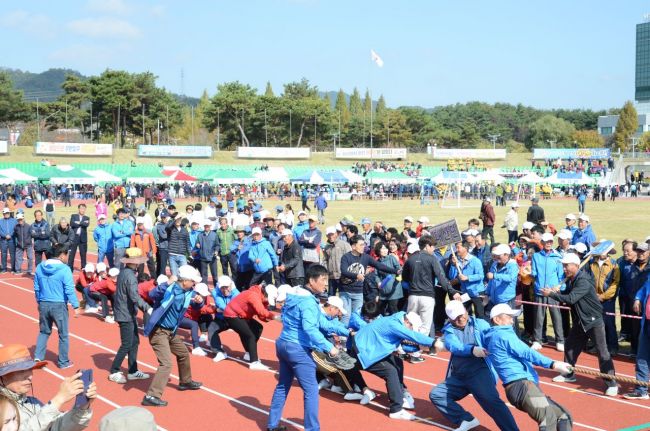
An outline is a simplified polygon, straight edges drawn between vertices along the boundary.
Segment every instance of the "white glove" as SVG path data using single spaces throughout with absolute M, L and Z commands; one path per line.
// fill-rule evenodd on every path
M 147 312 L 148 315 L 151 315 L 153 311 L 153 308 L 151 307 L 149 308 L 148 308 L 146 312 Z
M 436 353 L 439 353 L 445 351 L 444 341 L 443 341 L 442 337 L 438 338 L 437 338 L 433 346 Z
M 483 358 L 487 357 L 488 353 L 487 350 L 481 347 L 480 347 L 477 346 L 472 349 L 472 353 L 475 357 L 479 358 Z
M 573 371 L 573 367 L 569 364 L 565 362 L 557 361 L 556 360 L 553 364 L 553 368 L 554 370 L 559 372 L 563 375 L 568 375 L 572 373 Z

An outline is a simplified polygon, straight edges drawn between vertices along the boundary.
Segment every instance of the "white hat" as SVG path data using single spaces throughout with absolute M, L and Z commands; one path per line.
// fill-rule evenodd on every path
M 114 277 L 119 275 L 120 271 L 117 267 L 114 267 L 109 269 L 108 274 L 109 276 Z
M 568 213 L 570 214 L 566 214 L 565 219 L 574 220 L 576 220 L 576 216 L 572 213 Z
M 9 208 L 5 207 L 6 208 L 3 208 L 2 212 L 3 214 L 8 213 L 10 213 L 11 212 Z
M 291 236 L 293 236 L 293 232 L 288 228 L 286 228 L 281 234 L 282 237 Z
M 463 237 L 464 236 L 477 236 L 479 233 L 479 231 L 475 229 L 468 229 L 462 232 Z
M 17 221 L 18 220 L 24 219 L 24 214 L 22 213 L 18 213 L 16 217 Z
M 106 215 L 105 214 L 101 214 L 98 216 L 98 220 L 106 219 Z
M 326 228 L 326 235 L 334 234 L 337 233 L 336 227 L 334 226 L 330 226 Z
M 568 240 L 572 239 L 572 235 L 573 236 L 571 231 L 567 229 L 563 229 L 559 232 L 558 237 L 561 239 Z
M 569 249 L 572 249 L 581 254 L 583 254 L 587 252 L 587 246 L 583 243 L 577 243 L 575 244 L 570 246 Z
M 196 269 L 190 265 L 182 265 L 178 270 L 178 279 L 192 280 L 196 283 L 202 282 L 202 278 Z
M 573 253 L 568 253 L 562 258 L 561 263 L 564 264 L 573 264 L 580 265 L 581 261 L 578 255 Z
M 411 243 L 408 244 L 407 251 L 410 255 L 411 254 L 418 252 L 420 249 L 419 250 L 419 245 L 416 243 L 411 242 Z
M 87 263 L 85 267 L 84 268 L 84 272 L 95 272 L 95 266 L 91 263 Z
M 302 215 L 306 215 L 308 214 L 304 211 L 299 211 L 297 214 L 298 217 Z
M 341 298 L 337 296 L 329 296 L 327 300 L 327 304 L 328 304 L 339 309 L 342 314 L 347 314 L 347 312 L 345 308 L 344 307 L 343 302 Z
M 553 241 L 554 239 L 554 238 L 553 234 L 549 232 L 545 232 L 541 237 L 541 241 L 544 242 Z
M 107 268 L 105 263 L 101 262 L 99 262 L 98 264 L 97 262 L 96 269 L 97 273 L 100 273 L 106 271 Z
M 460 300 L 452 300 L 446 305 L 445 310 L 447 316 L 450 320 L 454 320 L 466 312 L 465 306 L 463 304 Z
M 266 291 L 268 301 L 270 306 L 275 306 L 276 301 L 278 294 L 278 288 L 274 285 L 270 284 L 265 286 L 265 293 Z
M 145 222 L 145 218 L 143 217 L 137 217 L 136 220 L 136 225 L 140 224 L 144 224 Z
M 419 223 L 429 223 L 429 221 L 428 217 L 424 216 L 421 216 L 418 220 Z
M 212 226 L 213 222 L 209 219 L 205 218 L 203 222 L 203 226 L 209 225 Z
M 158 276 L 156 280 L 157 284 L 160 285 L 164 283 L 168 283 L 169 279 L 168 278 L 165 274 L 162 274 Z
M 650 236 L 648 236 L 646 237 L 644 242 L 646 242 L 650 241 Z
M 336 227 L 337 232 L 342 232 L 343 228 L 342 230 L 342 227 L 341 223 L 337 223 L 335 227 Z
M 586 214 L 582 214 L 577 218 L 580 220 L 581 220 L 585 221 L 589 223 L 590 222 L 590 218 Z
M 511 204 L 511 208 L 519 208 L 520 206 L 518 202 L 514 202 Z
M 484 199 L 484 201 L 489 202 L 491 202 L 491 198 L 488 196 L 487 195 Z
M 522 226 L 523 229 L 532 229 L 535 225 L 534 223 L 530 222 L 524 222 Z
M 511 254 L 511 250 L 509 246 L 505 244 L 500 244 L 498 245 L 492 249 L 492 255 L 502 255 L 506 254 L 509 255 Z
M 233 281 L 230 277 L 226 275 L 223 275 L 218 277 L 217 283 L 220 288 L 233 285 Z
M 414 332 L 415 331 L 419 331 L 419 330 L 422 326 L 422 320 L 418 314 L 414 312 L 410 312 L 405 315 L 405 318 L 412 324 Z
M 494 319 L 497 315 L 498 316 L 502 314 L 506 314 L 514 317 L 518 316 L 522 313 L 522 309 L 512 309 L 509 305 L 505 303 L 501 303 L 494 306 L 490 313 L 490 319 Z
M 404 221 L 407 221 L 411 223 L 414 221 L 413 217 L 409 216 L 406 216 L 404 219 Z
M 199 295 L 204 296 L 209 296 L 210 294 L 207 284 L 203 283 L 197 283 L 194 287 L 194 291 L 198 293 Z
M 262 233 L 262 231 L 260 227 L 254 227 L 251 232 L 252 235 L 259 234 L 261 235 Z
M 315 214 L 311 214 L 308 216 L 308 220 L 311 221 L 313 221 L 318 222 L 319 220 L 317 215 Z
M 292 292 L 295 292 L 295 288 L 287 284 L 283 284 L 278 287 L 278 294 L 276 298 L 276 303 L 279 302 L 283 302 L 285 301 L 288 294 Z

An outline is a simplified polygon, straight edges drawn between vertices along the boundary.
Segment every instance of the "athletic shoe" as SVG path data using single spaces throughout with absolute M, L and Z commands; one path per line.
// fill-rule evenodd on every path
M 643 394 L 640 393 L 635 391 L 636 392 L 627 393 L 623 395 L 623 398 L 633 400 L 646 400 L 650 399 L 650 397 L 647 393 Z
M 201 388 L 202 384 L 203 383 L 195 381 L 191 381 L 188 383 L 183 384 L 183 383 L 179 384 L 177 389 L 180 391 L 193 390 L 197 390 Z
M 394 413 L 390 413 L 389 416 L 392 419 L 402 420 L 406 420 L 410 421 L 415 420 L 416 417 L 412 414 L 403 409 L 399 411 Z
M 605 394 L 606 396 L 613 397 L 618 396 L 618 391 L 619 393 L 618 386 L 611 386 L 606 389 Z
M 218 351 L 213 359 L 213 362 L 219 362 L 228 358 L 227 354 L 224 352 Z
M 556 346 L 556 350 L 559 352 L 565 352 L 564 343 L 557 343 Z
M 361 393 L 355 392 L 349 392 L 344 395 L 344 399 L 348 401 L 358 401 L 362 399 L 363 399 L 363 395 Z
M 351 357 L 350 355 L 343 351 L 341 351 L 335 356 L 330 356 L 328 353 L 324 359 L 330 364 L 340 370 L 348 370 L 353 369 L 356 363 L 356 359 Z
M 538 351 L 542 349 L 542 345 L 539 342 L 535 341 L 537 342 L 533 342 L 532 346 L 531 344 L 531 349 Z
M 334 385 L 333 385 L 328 389 L 332 392 L 343 395 L 345 393 L 342 388 L 342 387 Z
M 113 373 L 108 376 L 108 380 L 119 384 L 124 384 L 128 381 L 127 380 L 121 372 L 115 372 L 117 373 Z
M 146 406 L 159 407 L 163 407 L 168 405 L 168 402 L 161 399 L 160 398 L 147 395 L 146 394 L 141 403 L 142 405 Z
M 250 362 L 250 355 L 247 351 L 243 356 L 242 359 L 243 361 Z
M 86 306 L 84 310 L 84 313 L 95 314 L 97 314 L 99 311 L 98 307 L 94 307 Z
M 370 389 L 366 389 L 363 393 L 363 397 L 360 401 L 361 406 L 362 405 L 366 405 L 370 403 L 375 397 L 376 399 L 376 394 L 372 391 Z
M 409 404 L 414 404 L 414 399 L 410 393 L 406 390 L 403 391 L 403 396 L 404 400 L 408 400 Z
M 204 333 L 200 335 L 199 341 L 201 342 L 205 342 L 209 339 L 208 338 L 207 334 Z
M 252 370 L 265 371 L 269 370 L 269 367 L 265 365 L 260 361 L 258 360 L 259 361 L 255 361 L 249 364 L 249 369 Z
M 576 380 L 575 375 L 571 374 L 572 375 L 563 376 L 565 375 L 559 375 L 553 378 L 553 382 L 560 383 L 571 383 L 576 382 Z
M 61 369 L 65 369 L 72 368 L 74 365 L 75 364 L 71 361 L 64 365 L 58 365 L 58 368 Z
M 131 373 L 127 374 L 127 380 L 140 380 L 149 379 L 150 375 L 139 370 L 134 373 Z
M 195 347 L 191 352 L 192 355 L 199 356 L 207 356 L 207 353 L 200 347 Z
M 271 428 L 267 428 L 267 431 L 287 431 L 287 430 L 286 426 L 279 426 L 277 427 Z
M 104 318 L 104 322 L 110 324 L 114 324 L 115 322 L 114 317 L 109 315 L 108 315 Z
M 421 363 L 425 361 L 425 359 L 420 356 L 417 356 L 409 355 L 408 360 L 409 363 L 416 364 Z
M 318 386 L 319 390 L 323 389 L 327 389 L 331 387 L 331 383 L 328 379 L 324 378 L 325 379 L 320 380 L 318 384 Z
M 467 431 L 480 425 L 480 423 L 478 419 L 475 418 L 471 421 L 463 421 L 458 428 L 457 428 L 453 431 Z
M 412 410 L 415 408 L 414 403 L 414 401 L 412 401 L 404 397 L 403 400 L 402 408 L 405 409 Z

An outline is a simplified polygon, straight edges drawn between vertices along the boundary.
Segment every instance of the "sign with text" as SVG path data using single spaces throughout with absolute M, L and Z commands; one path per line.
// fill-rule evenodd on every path
M 6 154 L 8 151 L 8 141 L 3 140 L 1 141 L 0 142 L 0 154 Z
M 548 149 L 534 149 L 533 155 L 533 159 L 608 159 L 611 155 L 611 150 L 608 148 L 552 148 Z
M 309 159 L 311 156 L 309 147 L 299 147 L 295 148 L 285 147 L 245 147 L 239 146 L 237 149 L 237 158 L 256 159 Z
M 431 152 L 432 158 L 438 160 L 461 159 L 482 159 L 486 160 L 505 159 L 507 154 L 506 149 L 447 149 L 434 147 Z
M 366 159 L 378 159 L 389 160 L 406 159 L 409 151 L 405 148 L 372 148 L 374 149 L 366 148 L 337 148 L 335 154 L 335 159 L 355 159 L 359 160 Z
M 187 146 L 165 145 L 138 145 L 138 157 L 159 157 L 182 158 L 212 158 L 212 146 Z
M 113 144 L 77 143 L 53 142 L 36 142 L 35 149 L 35 154 L 40 155 L 57 155 L 80 156 L 108 156 L 112 155 L 113 149 Z
M 439 248 L 462 241 L 462 239 L 455 219 L 454 219 L 432 226 L 427 229 L 435 241 L 436 248 Z

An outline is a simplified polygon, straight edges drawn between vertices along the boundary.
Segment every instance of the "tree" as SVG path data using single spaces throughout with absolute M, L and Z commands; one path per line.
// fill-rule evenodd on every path
M 275 97 L 272 87 L 270 82 L 267 81 L 264 97 Z
M 346 100 L 346 96 L 342 89 L 340 89 L 337 95 L 335 106 L 336 115 L 340 114 L 341 122 L 341 126 L 343 130 L 345 130 L 350 121 L 351 114 Z
M 572 134 L 571 138 L 576 144 L 578 148 L 599 148 L 603 147 L 604 143 L 603 138 L 594 130 L 577 130 Z
M 571 146 L 572 142 L 571 138 L 575 130 L 574 126 L 570 123 L 566 121 L 549 114 L 543 116 L 531 124 L 529 130 L 526 140 L 526 144 L 529 149 L 536 148 L 543 148 L 552 145 L 559 147 L 564 147 Z
M 0 123 L 10 131 L 15 129 L 16 123 L 23 121 L 28 121 L 31 117 L 30 107 L 23 101 L 23 95 L 21 91 L 15 90 L 12 82 L 6 72 L 2 71 L 0 73 Z
M 205 110 L 204 125 L 210 130 L 216 130 L 218 117 L 220 120 L 220 125 L 224 131 L 225 139 L 233 144 L 237 141 L 237 135 L 239 135 L 243 146 L 250 146 L 250 142 L 245 130 L 246 118 L 253 114 L 256 104 L 257 95 L 256 90 L 247 84 L 243 84 L 238 81 L 220 84 L 217 93 L 211 100 L 209 107 Z
M 638 118 L 636 110 L 631 101 L 627 101 L 624 105 L 619 115 L 619 117 L 613 137 L 613 146 L 623 152 L 627 150 L 629 143 L 629 139 L 636 133 L 638 126 Z
M 641 137 L 637 145 L 637 149 L 640 151 L 650 151 L 650 132 L 644 132 L 641 136 Z

